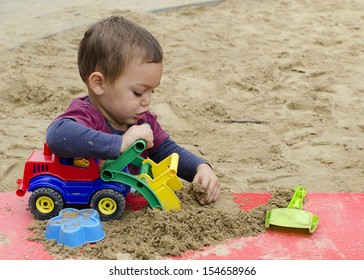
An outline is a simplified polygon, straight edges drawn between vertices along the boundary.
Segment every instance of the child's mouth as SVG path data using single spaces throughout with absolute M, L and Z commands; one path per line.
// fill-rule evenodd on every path
M 143 113 L 136 114 L 136 118 L 139 120 L 143 118 L 145 114 L 145 112 Z

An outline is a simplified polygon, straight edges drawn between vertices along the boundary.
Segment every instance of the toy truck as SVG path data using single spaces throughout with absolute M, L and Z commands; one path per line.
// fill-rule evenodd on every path
M 162 210 L 181 210 L 180 202 L 174 191 L 182 189 L 183 185 L 177 176 L 178 154 L 172 154 L 158 164 L 149 159 L 144 159 L 140 155 L 146 148 L 145 140 L 138 140 L 115 160 L 107 160 L 101 168 L 100 161 L 90 158 L 86 160 L 87 165 L 81 166 L 74 166 L 74 159 L 63 158 L 53 154 L 45 142 L 43 150 L 34 150 L 25 164 L 23 178 L 17 180 L 18 187 L 15 193 L 22 198 L 27 192 L 31 192 L 28 202 L 29 208 L 36 218 L 43 220 L 56 216 L 66 205 L 90 207 L 98 211 L 102 220 L 118 219 L 122 216 L 125 206 L 125 197 L 133 188 L 146 198 L 151 208 L 158 208 Z M 129 163 L 138 167 L 141 172 L 137 175 L 133 175 L 128 172 Z

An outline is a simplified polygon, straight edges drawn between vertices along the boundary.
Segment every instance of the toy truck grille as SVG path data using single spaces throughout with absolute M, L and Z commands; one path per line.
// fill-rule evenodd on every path
M 34 164 L 33 167 L 33 174 L 43 173 L 45 172 L 49 172 L 49 169 L 48 164 Z

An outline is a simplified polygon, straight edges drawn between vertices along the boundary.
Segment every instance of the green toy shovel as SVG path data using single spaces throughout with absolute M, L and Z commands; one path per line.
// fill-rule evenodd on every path
M 300 186 L 294 187 L 294 194 L 287 208 L 278 208 L 267 211 L 265 225 L 266 229 L 271 225 L 283 227 L 305 229 L 309 229 L 310 234 L 311 233 L 315 232 L 318 226 L 318 217 L 309 212 L 302 209 L 303 200 L 306 195 L 306 191 L 304 187 Z

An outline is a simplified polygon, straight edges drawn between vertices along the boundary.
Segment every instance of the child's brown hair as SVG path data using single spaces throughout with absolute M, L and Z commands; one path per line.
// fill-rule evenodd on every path
M 92 25 L 85 33 L 83 38 L 80 43 L 78 53 L 78 64 L 80 76 L 85 83 L 92 72 L 98 71 L 102 73 L 109 82 L 113 83 L 124 70 L 126 65 L 134 59 L 139 57 L 143 62 L 152 63 L 161 63 L 163 59 L 163 51 L 159 43 L 153 35 L 144 28 L 120 16 L 113 16 Z

